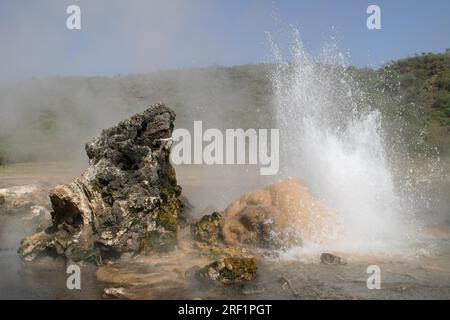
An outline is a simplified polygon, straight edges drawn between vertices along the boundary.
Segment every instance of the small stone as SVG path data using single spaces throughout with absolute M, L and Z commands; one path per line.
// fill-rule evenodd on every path
M 323 264 L 332 265 L 340 265 L 345 264 L 342 258 L 333 254 L 329 253 L 322 253 L 321 256 L 321 261 Z
M 191 280 L 195 279 L 196 275 L 201 268 L 198 266 L 196 265 L 190 268 L 185 271 L 184 275 L 186 279 Z
M 117 299 L 127 299 L 125 295 L 125 288 L 121 287 L 116 288 L 112 287 L 114 288 L 105 288 L 104 291 L 104 296 L 108 298 Z

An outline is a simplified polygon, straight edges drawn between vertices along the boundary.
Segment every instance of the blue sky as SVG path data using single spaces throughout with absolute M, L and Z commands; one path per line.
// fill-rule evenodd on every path
M 273 33 L 277 42 L 283 47 L 289 42 L 289 25 L 298 27 L 304 44 L 310 53 L 317 54 L 333 33 L 339 41 L 340 50 L 350 53 L 350 63 L 359 66 L 377 66 L 388 61 L 423 52 L 441 52 L 450 47 L 450 0 L 417 1 L 395 0 L 317 0 L 313 1 L 291 0 L 266 1 L 262 0 L 172 0 L 168 1 L 158 0 L 0 0 L 0 79 L 11 79 L 35 76 L 60 75 L 103 75 L 124 74 L 166 69 L 213 65 L 235 65 L 251 63 L 268 62 L 272 59 L 265 31 Z M 81 6 L 82 30 L 66 30 L 66 7 L 72 3 Z M 369 4 L 380 5 L 382 30 L 367 30 L 366 25 L 366 9 Z

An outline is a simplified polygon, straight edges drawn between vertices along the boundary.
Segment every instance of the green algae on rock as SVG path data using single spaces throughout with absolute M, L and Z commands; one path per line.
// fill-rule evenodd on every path
M 197 271 L 197 276 L 198 278 L 207 282 L 219 283 L 227 285 L 238 284 L 244 282 L 253 280 L 256 274 L 257 268 L 256 258 L 252 257 L 228 257 L 213 262 Z
M 191 225 L 191 233 L 194 239 L 198 241 L 210 244 L 216 244 L 223 241 L 222 233 L 223 219 L 221 213 L 215 212 L 210 215 L 206 215 L 202 217 L 199 221 Z
M 30 261 L 42 254 L 49 253 L 61 256 L 74 261 L 92 261 L 98 263 L 105 259 L 117 258 L 124 253 L 149 253 L 169 250 L 176 245 L 183 206 L 180 199 L 181 188 L 177 183 L 175 171 L 169 160 L 175 116 L 173 111 L 161 103 L 156 103 L 145 111 L 121 122 L 117 125 L 103 131 L 86 144 L 86 152 L 89 158 L 90 165 L 82 175 L 69 184 L 56 186 L 50 192 L 50 198 L 53 210 L 52 215 L 53 225 L 43 232 L 24 239 L 19 250 L 25 260 Z

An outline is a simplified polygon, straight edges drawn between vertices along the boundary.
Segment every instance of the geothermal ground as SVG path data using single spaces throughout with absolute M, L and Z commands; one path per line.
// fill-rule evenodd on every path
M 50 299 L 106 298 L 121 299 L 195 298 L 278 299 L 450 299 L 450 239 L 447 225 L 434 225 L 423 228 L 421 234 L 400 250 L 373 253 L 355 250 L 331 251 L 342 258 L 342 264 L 322 264 L 320 257 L 326 248 L 292 248 L 286 251 L 252 251 L 258 262 L 258 269 L 254 280 L 231 286 L 207 286 L 189 277 L 192 267 L 205 265 L 210 261 L 195 250 L 187 227 L 179 234 L 179 246 L 175 251 L 155 256 L 127 258 L 98 267 L 90 264 L 83 264 L 81 290 L 68 290 L 66 286 L 67 276 L 65 262 L 46 258 L 34 264 L 26 264 L 21 261 L 17 249 L 23 237 L 33 233 L 39 219 L 45 219 L 45 207 L 49 206 L 45 197 L 40 197 L 38 193 L 45 194 L 55 183 L 67 183 L 80 173 L 80 165 L 68 163 L 50 163 L 46 164 L 25 164 L 0 167 L 0 193 L 16 192 L 16 205 L 20 206 L 24 193 L 30 192 L 37 203 L 22 203 L 23 207 L 40 205 L 44 208 L 37 217 L 25 213 L 2 210 L 0 214 L 1 224 L 0 268 L 3 272 L 0 281 L 1 298 Z M 176 167 L 178 182 L 183 188 L 183 193 L 194 206 L 193 212 L 198 218 L 217 209 L 222 209 L 245 193 L 259 189 L 270 183 L 269 179 L 260 177 L 254 168 L 222 170 L 190 166 L 186 167 Z M 369 265 L 378 265 L 381 270 L 381 289 L 368 290 L 366 281 L 369 276 L 367 269 Z M 229 193 L 232 182 L 235 188 Z M 234 184 L 241 180 L 239 187 Z

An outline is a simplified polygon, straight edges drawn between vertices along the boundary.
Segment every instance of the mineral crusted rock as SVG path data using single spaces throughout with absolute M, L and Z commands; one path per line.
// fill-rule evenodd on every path
M 202 217 L 199 221 L 191 225 L 191 234 L 193 235 L 194 239 L 198 241 L 203 242 L 210 244 L 214 244 L 218 243 L 222 241 L 222 228 L 223 222 L 221 214 L 217 212 L 215 212 L 210 215 L 206 215 Z
M 118 288 L 111 287 L 113 288 L 105 288 L 104 291 L 104 297 L 107 298 L 122 300 L 123 299 L 127 299 L 125 292 L 126 292 L 126 289 L 122 287 L 116 287 Z
M 249 193 L 229 205 L 220 216 L 205 216 L 195 225 L 193 235 L 196 240 L 206 242 L 210 233 L 216 235 L 210 239 L 215 241 L 220 233 L 224 244 L 229 246 L 244 245 L 249 245 L 261 248 L 283 248 L 308 242 L 325 243 L 337 238 L 340 233 L 340 228 L 334 215 L 322 204 L 317 200 L 299 180 L 290 178 L 273 184 L 262 190 Z M 220 225 L 221 231 L 217 230 Z M 202 232 L 205 228 L 207 232 Z
M 193 247 L 197 252 L 199 256 L 214 260 L 222 259 L 229 257 L 247 257 L 254 252 L 248 248 L 244 245 L 229 246 L 223 243 L 209 244 L 202 242 L 196 241 L 193 245 Z
M 32 260 L 41 253 L 48 252 L 63 256 L 73 261 L 90 260 L 98 263 L 105 259 L 115 258 L 126 252 L 143 252 L 148 253 L 171 249 L 177 243 L 177 234 L 181 218 L 182 204 L 179 198 L 182 189 L 177 185 L 175 172 L 169 161 L 173 123 L 175 116 L 173 111 L 160 102 L 141 113 L 137 114 L 102 132 L 87 143 L 85 147 L 90 166 L 81 176 L 69 184 L 55 186 L 50 192 L 53 225 L 44 232 L 24 239 L 19 250 L 25 260 Z
M 256 258 L 252 257 L 230 257 L 215 261 L 197 271 L 197 277 L 203 281 L 228 285 L 235 284 L 253 280 L 256 274 L 257 268 Z
M 228 206 L 224 212 L 224 219 L 223 234 L 225 242 L 232 245 L 238 243 L 252 244 L 261 247 L 286 247 L 294 245 L 300 245 L 306 242 L 324 243 L 335 240 L 339 235 L 340 228 L 334 215 L 320 202 L 308 190 L 298 179 L 289 178 L 289 179 L 274 183 L 263 190 L 250 193 L 245 195 Z

